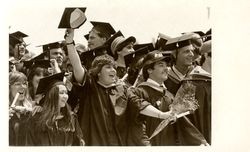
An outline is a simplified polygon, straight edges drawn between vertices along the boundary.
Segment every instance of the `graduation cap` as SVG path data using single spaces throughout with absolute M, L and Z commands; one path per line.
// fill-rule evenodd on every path
M 206 37 L 205 41 L 207 41 L 211 40 L 212 36 L 212 32 L 211 29 L 212 31 L 211 27 L 206 33 L 206 35 L 205 33 Z
M 199 35 L 203 42 L 205 41 L 207 36 L 206 35 L 203 31 L 195 31 L 191 32 L 186 32 L 181 34 L 187 34 L 194 33 Z
M 148 52 L 149 52 L 151 51 L 147 48 L 149 47 L 147 46 L 144 47 L 139 49 L 124 56 L 125 63 L 126 67 L 130 67 L 129 66 L 137 64 L 137 62 L 143 58 Z
M 159 33 L 157 40 L 155 44 L 155 49 L 160 50 L 158 49 L 163 49 L 164 51 L 164 47 L 168 40 L 172 38 L 171 37 L 163 34 L 161 33 Z
M 107 54 L 111 55 L 111 56 L 115 55 L 112 53 L 112 51 L 111 47 L 112 43 L 116 38 L 122 36 L 120 37 L 124 37 L 121 31 L 120 30 L 117 32 L 107 40 L 104 44 L 107 48 Z
M 52 49 L 63 48 L 64 44 L 62 42 L 64 41 L 57 41 L 59 42 L 54 42 L 42 45 L 36 46 L 38 47 L 42 47 L 44 53 L 45 52 L 46 52 Z
M 180 33 L 182 34 L 191 33 L 195 33 L 201 36 L 202 37 L 206 34 L 202 31 L 192 31 L 194 32 L 190 32 Z
M 15 37 L 9 34 L 9 44 L 13 46 L 13 47 L 17 44 L 22 43 L 22 41 Z
M 20 31 L 19 31 L 9 34 L 14 37 L 23 42 L 23 38 L 28 37 L 28 35 Z
M 106 50 L 106 45 L 101 45 L 103 46 L 100 46 L 91 50 L 83 52 L 80 54 L 80 58 L 82 65 L 84 65 L 86 69 L 89 69 L 91 67 L 92 61 L 93 61 L 95 57 L 105 54 L 105 53 L 107 49 Z
M 127 38 L 126 39 L 120 30 L 117 32 L 104 43 L 105 47 L 106 45 L 107 50 L 107 54 L 108 54 L 114 57 L 116 52 L 127 45 L 130 42 L 134 42 L 134 44 L 136 40 L 135 37 L 131 36 Z
M 23 61 L 24 63 L 24 67 L 28 68 L 29 69 L 36 68 L 34 67 L 39 67 L 46 68 L 51 67 L 50 62 L 50 60 L 40 59 L 32 59 L 28 61 Z
M 45 77 L 41 79 L 40 79 L 37 89 L 36 94 L 39 94 L 44 93 L 54 86 L 58 84 L 64 84 L 63 82 L 64 76 L 64 72 L 60 73 L 59 73 L 46 77 Z
M 153 43 L 144 43 L 142 44 L 136 44 L 133 46 L 134 50 L 138 50 L 139 49 L 147 46 L 150 51 L 156 50 L 155 49 Z
M 166 60 L 167 58 L 167 56 L 164 56 L 162 52 L 157 50 L 156 50 L 152 52 L 149 52 L 144 58 L 143 63 L 143 67 L 147 66 L 145 65 L 149 65 L 151 64 L 159 61 Z
M 171 39 L 166 43 L 165 50 L 176 50 L 176 49 L 184 47 L 189 45 L 193 43 L 195 43 L 197 45 L 203 45 L 201 44 L 200 43 L 201 40 L 200 39 L 199 41 L 200 37 L 196 37 L 193 33 L 187 33 L 189 34 L 184 34 L 181 36 L 174 38 Z
M 101 33 L 107 38 L 111 37 L 111 35 L 116 33 L 116 32 L 113 27 L 112 27 L 110 23 L 104 22 L 91 21 L 89 22 L 93 25 L 93 29 L 94 29 L 100 32 Z
M 87 19 L 85 15 L 86 7 L 82 8 L 83 7 L 79 8 L 75 8 L 71 7 L 73 8 L 65 8 L 65 9 L 61 18 L 58 28 L 70 28 L 74 29 L 78 28 L 85 23 Z

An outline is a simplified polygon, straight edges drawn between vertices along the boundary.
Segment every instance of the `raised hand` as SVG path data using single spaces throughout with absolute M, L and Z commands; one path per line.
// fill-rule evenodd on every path
M 57 59 L 50 59 L 50 64 L 53 70 L 53 74 L 60 73 L 61 71 L 59 66 L 56 60 Z
M 67 28 L 69 29 L 66 29 L 64 37 L 67 44 L 68 43 L 72 43 L 74 38 L 74 29 Z

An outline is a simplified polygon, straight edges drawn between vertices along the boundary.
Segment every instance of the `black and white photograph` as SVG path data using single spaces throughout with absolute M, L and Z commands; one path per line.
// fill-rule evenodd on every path
M 229 147 L 234 143 L 241 149 L 245 151 L 247 147 L 239 145 L 247 143 L 244 139 L 240 142 L 230 141 L 246 137 L 248 123 L 246 118 L 247 106 L 242 106 L 246 92 L 240 92 L 238 97 L 238 91 L 235 82 L 237 78 L 232 74 L 237 66 L 232 64 L 242 57 L 229 54 L 231 49 L 235 52 L 236 47 L 230 47 L 228 51 L 220 47 L 244 39 L 233 35 L 228 42 L 223 42 L 227 39 L 220 39 L 226 31 L 231 32 L 233 25 L 227 25 L 230 16 L 225 15 L 230 12 L 231 16 L 237 15 L 241 5 L 235 5 L 231 10 L 231 3 L 221 11 L 223 2 L 214 3 L 210 0 L 94 0 L 56 0 L 50 1 L 12 0 L 7 5 L 7 12 L 4 16 L 4 22 L 6 48 L 9 52 L 5 51 L 4 61 L 6 65 L 3 74 L 7 78 L 4 92 L 6 117 L 2 120 L 6 136 L 0 137 L 8 151 L 30 150 L 67 151 L 75 150 L 80 151 L 85 151 L 95 147 L 94 151 L 130 150 L 139 151 L 176 151 L 180 150 L 191 151 L 234 151 Z M 224 89 L 232 88 L 235 95 Z M 237 20 L 245 22 L 246 18 L 243 16 Z M 243 118 L 239 115 L 238 110 L 242 112 Z M 235 101 L 231 107 L 230 99 Z M 231 38 L 239 40 L 231 42 Z M 247 59 L 239 62 L 244 64 Z M 219 18 L 224 18 L 223 24 Z M 232 85 L 226 84 L 228 80 Z M 244 68 L 238 65 L 239 69 Z

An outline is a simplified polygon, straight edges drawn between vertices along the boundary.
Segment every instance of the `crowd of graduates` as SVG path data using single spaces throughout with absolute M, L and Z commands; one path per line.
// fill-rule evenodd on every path
M 134 36 L 124 36 L 121 31 L 114 29 L 110 23 L 99 21 L 89 21 L 93 26 L 89 33 L 83 36 L 88 40 L 88 47 L 81 44 L 75 44 L 74 39 L 75 28 L 80 28 L 87 20 L 85 14 L 86 8 L 71 8 L 65 10 L 58 28 L 65 28 L 64 40 L 41 45 L 43 51 L 40 55 L 34 56 L 26 49 L 27 45 L 24 40 L 28 35 L 20 31 L 9 34 L 9 145 L 14 146 L 113 146 L 146 146 L 211 145 L 211 28 L 205 33 L 198 31 L 191 31 L 187 33 L 182 33 L 177 37 L 171 37 L 161 33 L 158 36 L 156 42 L 150 43 L 138 44 Z M 172 111 L 171 106 L 179 89 L 188 81 L 195 86 L 195 98 L 198 102 L 198 109 L 185 116 L 179 117 Z M 154 131 L 161 122 L 167 119 L 172 121 L 155 136 L 150 138 Z

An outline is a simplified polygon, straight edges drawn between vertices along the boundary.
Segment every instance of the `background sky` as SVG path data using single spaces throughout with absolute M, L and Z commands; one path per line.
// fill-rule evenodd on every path
M 208 8 L 210 4 L 208 0 L 176 0 L 172 1 L 168 0 L 59 0 L 27 1 L 28 0 L 17 1 L 17 0 L 10 4 L 10 8 L 8 14 L 8 23 L 9 27 L 8 32 L 11 33 L 19 30 L 29 35 L 29 37 L 25 38 L 26 43 L 31 44 L 26 48 L 36 54 L 41 53 L 42 49 L 35 46 L 57 41 L 62 40 L 65 30 L 57 28 L 65 7 L 87 7 L 86 12 L 87 20 L 75 33 L 75 42 L 78 43 L 87 44 L 86 39 L 82 36 L 89 32 L 92 27 L 89 21 L 99 21 L 110 22 L 117 32 L 119 29 L 126 37 L 132 35 L 136 37 L 138 43 L 146 43 L 155 41 L 159 32 L 171 36 L 178 36 L 180 33 L 200 30 L 205 32 L 212 26 L 208 17 Z

